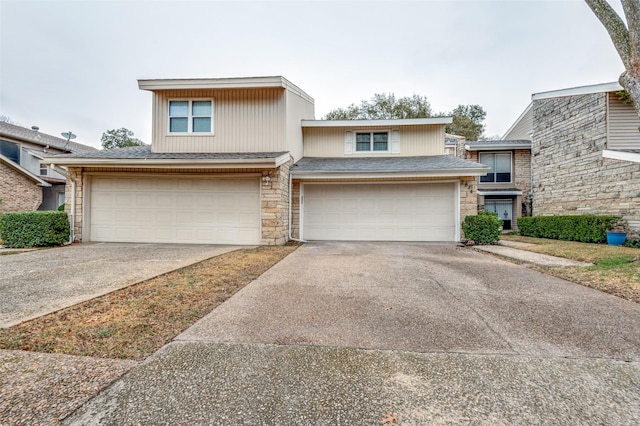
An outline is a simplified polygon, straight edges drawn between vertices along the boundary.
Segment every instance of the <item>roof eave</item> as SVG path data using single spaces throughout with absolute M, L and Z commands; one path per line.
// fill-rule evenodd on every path
M 485 176 L 490 168 L 466 168 L 464 169 L 440 169 L 417 171 L 291 171 L 293 178 L 298 179 L 363 179 L 386 178 L 405 178 L 428 177 L 449 177 L 472 176 Z
M 402 119 L 390 119 L 368 120 L 301 120 L 301 127 L 306 128 L 329 127 L 355 127 L 388 126 L 404 126 L 427 125 L 444 125 L 452 123 L 452 117 L 438 117 L 434 118 L 424 118 Z
M 50 187 L 51 185 L 40 178 L 26 169 L 20 165 L 15 163 L 3 155 L 0 154 L 0 161 L 6 164 L 13 169 L 27 177 L 36 183 L 40 186 L 45 187 Z
M 612 92 L 624 90 L 624 88 L 617 82 L 611 82 L 609 83 L 604 83 L 600 84 L 576 87 L 556 90 L 536 93 L 532 94 L 532 100 L 539 100 L 559 97 L 591 94 Z
M 531 149 L 531 143 L 527 144 L 490 144 L 486 145 L 476 146 L 465 144 L 465 150 L 470 151 L 490 151 L 499 150 L 522 149 Z
M 632 152 L 619 151 L 613 150 L 603 150 L 602 154 L 603 158 L 605 158 L 626 161 L 640 163 L 640 154 Z
M 219 168 L 275 168 L 285 163 L 289 160 L 289 154 L 288 153 L 272 158 L 242 159 L 143 159 L 135 159 L 91 158 L 59 158 L 49 157 L 43 159 L 42 163 L 62 166 L 76 166 L 109 167 L 146 168 L 154 168 L 165 167 L 185 169 Z

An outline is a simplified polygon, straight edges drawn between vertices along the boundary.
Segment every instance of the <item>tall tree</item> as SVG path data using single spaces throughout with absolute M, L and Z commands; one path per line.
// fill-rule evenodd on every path
M 346 108 L 338 108 L 331 111 L 325 115 L 324 119 L 331 120 L 381 119 L 393 119 L 424 118 L 432 116 L 431 107 L 426 97 L 415 94 L 409 97 L 396 98 L 395 94 L 389 93 L 377 93 L 369 100 L 364 100 L 358 105 L 352 104 Z
M 108 130 L 104 132 L 101 138 L 101 144 L 104 149 L 109 149 L 120 148 L 145 145 L 145 143 L 139 139 L 135 138 L 133 132 L 125 128 L 116 129 Z
M 339 108 L 332 110 L 323 117 L 327 120 L 387 119 L 426 118 L 434 116 L 430 105 L 426 96 L 415 94 L 409 97 L 396 98 L 393 93 L 377 93 L 369 100 L 362 100 L 360 105 L 352 104 L 345 108 Z M 452 116 L 453 122 L 446 126 L 446 132 L 462 136 L 469 140 L 478 140 L 484 131 L 484 120 L 487 114 L 480 105 L 460 105 L 449 113 L 439 113 L 435 116 Z
M 463 136 L 469 141 L 476 141 L 482 136 L 485 127 L 484 122 L 486 117 L 486 113 L 480 105 L 459 105 L 448 115 L 452 116 L 453 123 L 447 125 L 445 131 L 452 134 Z
M 625 68 L 619 79 L 619 83 L 626 91 L 633 101 L 636 111 L 640 115 L 640 0 L 621 0 L 621 2 L 626 20 L 626 24 L 606 0 L 584 0 L 608 32 Z

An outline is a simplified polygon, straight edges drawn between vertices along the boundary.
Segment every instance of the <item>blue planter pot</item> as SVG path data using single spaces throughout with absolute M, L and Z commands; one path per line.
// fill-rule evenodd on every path
M 610 245 L 618 246 L 623 244 L 626 240 L 626 232 L 606 232 L 607 238 L 607 243 Z

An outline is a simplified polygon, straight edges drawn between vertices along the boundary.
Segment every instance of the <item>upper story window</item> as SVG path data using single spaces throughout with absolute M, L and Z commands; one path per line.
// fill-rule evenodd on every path
M 510 153 L 480 153 L 479 162 L 490 167 L 490 170 L 486 176 L 480 176 L 480 183 L 508 183 L 512 182 L 512 154 Z
M 40 163 L 40 176 L 48 176 L 48 165 L 43 163 Z
M 169 133 L 212 133 L 213 119 L 213 100 L 173 100 L 169 102 Z
M 389 152 L 389 132 L 356 132 L 356 152 Z
M 17 164 L 20 164 L 20 145 L 16 143 L 10 142 L 11 141 L 0 140 L 0 153 L 9 159 Z

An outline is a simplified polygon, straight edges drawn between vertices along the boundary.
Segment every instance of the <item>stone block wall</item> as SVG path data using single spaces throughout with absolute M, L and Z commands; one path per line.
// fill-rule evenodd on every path
M 288 199 L 289 193 L 289 170 L 291 161 L 275 169 L 262 171 L 261 188 L 261 210 L 262 232 L 262 245 L 280 245 L 284 244 L 288 241 L 289 227 L 289 203 Z
M 533 215 L 607 214 L 620 215 L 628 221 L 632 229 L 638 230 L 640 223 L 640 164 L 602 158 L 602 151 L 606 148 L 607 136 L 607 116 L 606 93 L 598 93 L 537 100 L 533 101 L 533 122 L 534 127 L 532 151 L 534 171 L 534 184 Z
M 531 150 L 515 150 L 513 156 L 513 162 L 514 184 L 515 188 L 522 190 L 522 196 L 517 204 L 514 208 L 516 214 L 514 214 L 514 223 L 516 218 L 523 215 L 530 216 L 531 214 L 531 204 L 532 200 L 531 191 Z
M 31 211 L 37 210 L 41 204 L 43 195 L 42 188 L 35 182 L 13 168 L 1 162 L 0 163 L 0 212 Z

